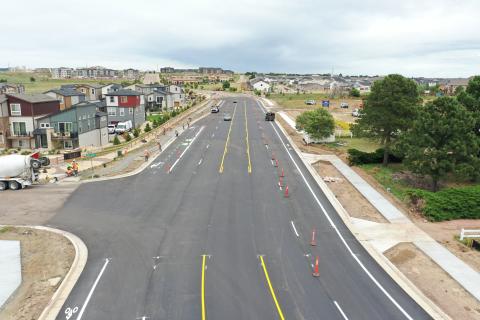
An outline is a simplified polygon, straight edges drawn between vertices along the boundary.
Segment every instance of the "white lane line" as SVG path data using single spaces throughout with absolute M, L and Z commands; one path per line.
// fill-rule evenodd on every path
M 81 319 L 86 308 L 91 298 L 96 287 L 106 268 L 110 261 L 111 260 L 107 258 L 102 268 L 93 285 L 76 319 L 78 320 L 82 320 Z
M 203 160 L 203 158 L 201 158 L 198 163 L 198 165 L 202 165 L 201 164 Z
M 348 318 L 341 308 L 337 302 L 338 301 L 333 301 L 335 305 L 341 314 L 343 316 L 344 320 L 349 320 Z
M 279 133 L 272 122 L 270 122 L 271 125 L 281 142 L 295 166 L 315 200 L 332 227 L 334 229 L 349 253 L 373 282 L 382 292 L 397 308 L 408 320 L 414 320 L 386 290 L 378 281 L 369 271 L 360 260 L 353 252 L 336 226 L 331 218 L 328 214 L 316 195 L 312 188 L 305 177 L 303 173 L 285 144 Z M 261 108 L 260 104 L 258 104 Z
M 205 126 L 202 126 L 194 137 L 190 143 L 185 149 L 182 153 L 170 168 L 169 173 L 171 173 L 173 169 L 182 158 L 183 156 L 188 150 L 202 131 L 203 131 L 204 127 Z
M 294 231 L 297 237 L 299 237 L 299 233 L 298 233 L 294 223 L 295 222 L 291 221 L 291 224 Z

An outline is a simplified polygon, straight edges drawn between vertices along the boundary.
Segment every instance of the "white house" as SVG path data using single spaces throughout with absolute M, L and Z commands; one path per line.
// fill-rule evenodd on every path
M 254 79 L 250 82 L 255 91 L 256 90 L 263 92 L 267 92 L 271 91 L 271 85 L 263 80 L 259 79 Z

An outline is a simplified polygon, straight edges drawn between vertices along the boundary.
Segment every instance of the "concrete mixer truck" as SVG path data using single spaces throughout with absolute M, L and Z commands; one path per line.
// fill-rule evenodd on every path
M 0 156 L 0 191 L 7 190 L 5 189 L 18 190 L 33 184 L 34 182 L 38 180 L 38 172 L 41 167 L 49 165 L 49 159 L 44 157 L 40 158 L 38 152 L 31 155 L 19 155 L 15 154 L 3 156 Z

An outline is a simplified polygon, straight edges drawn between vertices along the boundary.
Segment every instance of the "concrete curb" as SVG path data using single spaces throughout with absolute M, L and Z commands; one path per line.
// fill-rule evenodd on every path
M 352 223 L 348 213 L 322 179 L 318 173 L 304 157 L 302 153 L 280 123 L 276 122 L 281 131 L 306 167 L 342 220 L 347 227 L 359 242 L 370 255 L 384 270 L 404 291 L 434 319 L 445 320 L 451 320 L 451 318 L 446 314 L 432 301 L 423 294 L 406 276 L 381 253 L 376 250 L 367 240 L 362 239 L 362 235 Z
M 17 226 L 13 225 L 8 225 L 12 227 L 37 229 L 54 233 L 61 235 L 69 240 L 72 244 L 75 250 L 75 257 L 68 272 L 44 309 L 38 319 L 39 320 L 55 320 L 65 302 L 81 274 L 86 264 L 88 256 L 88 250 L 85 244 L 80 238 L 73 234 L 63 230 L 42 226 L 35 226 L 21 225 Z

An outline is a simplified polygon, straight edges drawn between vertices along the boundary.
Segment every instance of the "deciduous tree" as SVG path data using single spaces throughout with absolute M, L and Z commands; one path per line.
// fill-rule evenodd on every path
M 334 133 L 335 125 L 334 120 L 332 116 L 327 110 L 323 109 L 314 109 L 316 110 L 308 111 L 304 112 L 296 118 L 296 126 L 298 130 L 303 130 L 310 135 L 313 139 L 321 139 L 326 138 L 330 136 Z

